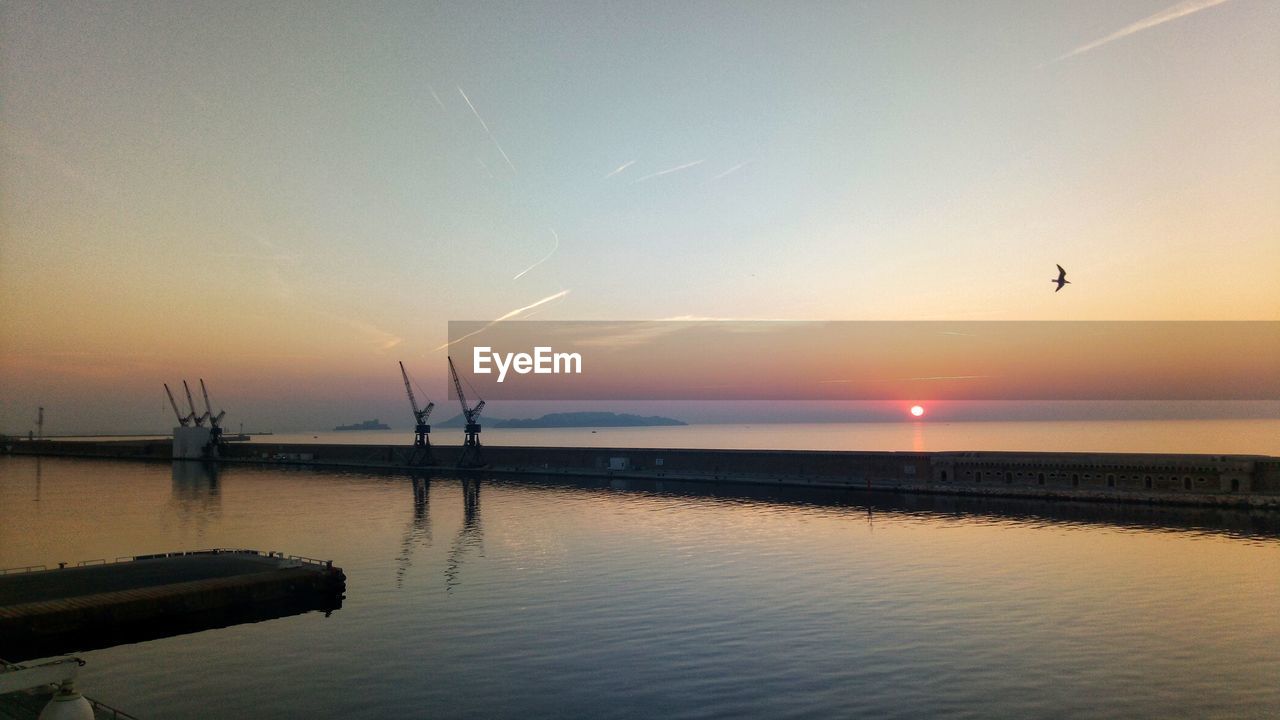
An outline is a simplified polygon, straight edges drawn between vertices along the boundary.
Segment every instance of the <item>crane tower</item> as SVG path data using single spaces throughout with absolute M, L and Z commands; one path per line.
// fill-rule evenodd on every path
M 464 445 L 457 462 L 457 467 L 482 467 L 483 463 L 479 438 L 481 427 L 479 423 L 480 414 L 486 402 L 482 399 L 473 407 L 469 407 L 463 390 L 462 385 L 450 356 L 448 360 L 449 368 L 465 421 L 464 430 Z
M 409 378 L 402 362 L 399 362 L 407 395 L 410 402 L 415 421 L 415 437 L 413 449 L 408 463 L 413 466 L 434 465 L 435 461 L 429 441 L 430 426 L 427 422 L 435 404 L 429 400 L 425 408 L 419 409 Z

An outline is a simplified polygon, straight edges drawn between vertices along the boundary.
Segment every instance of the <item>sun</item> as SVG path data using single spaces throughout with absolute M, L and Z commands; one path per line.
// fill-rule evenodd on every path
M 924 415 L 924 408 L 920 405 L 913 405 L 910 409 L 910 413 L 915 417 L 920 417 Z

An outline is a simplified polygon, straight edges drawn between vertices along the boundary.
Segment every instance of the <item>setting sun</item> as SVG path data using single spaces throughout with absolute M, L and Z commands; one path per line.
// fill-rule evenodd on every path
M 914 417 L 919 417 L 923 416 L 924 412 L 924 408 L 919 405 L 915 405 L 910 408 L 910 412 Z

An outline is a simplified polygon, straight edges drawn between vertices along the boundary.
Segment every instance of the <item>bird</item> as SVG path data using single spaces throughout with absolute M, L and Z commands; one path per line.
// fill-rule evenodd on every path
M 1060 291 L 1065 284 L 1070 284 L 1070 281 L 1066 280 L 1066 272 L 1061 265 L 1055 266 L 1058 268 L 1059 274 L 1057 278 L 1050 281 L 1057 284 L 1055 291 L 1055 293 Z

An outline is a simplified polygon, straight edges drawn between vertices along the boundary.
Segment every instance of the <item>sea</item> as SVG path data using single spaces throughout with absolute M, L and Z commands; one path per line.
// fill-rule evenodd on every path
M 512 446 L 559 446 L 668 448 L 905 451 L 1013 451 L 1255 454 L 1280 456 L 1280 419 L 1202 419 L 1198 420 L 1142 420 L 1003 422 L 894 422 L 754 424 L 697 424 L 681 426 L 602 428 L 482 428 L 481 439 L 484 444 Z M 319 431 L 252 435 L 252 442 L 274 443 L 411 444 L 411 428 L 381 431 Z M 431 435 L 433 444 L 461 444 L 462 429 L 435 426 Z
M 959 498 L 630 480 L 402 474 L 277 467 L 0 456 L 0 568 L 220 547 L 272 550 L 334 561 L 348 576 L 342 607 L 81 652 L 80 691 L 141 718 L 1063 718 L 1280 717 L 1280 515 L 1276 512 L 983 498 Z M 923 450 L 959 449 L 1278 453 L 1275 421 L 1162 422 L 1133 424 L 1003 423 L 729 426 L 580 430 L 484 430 L 491 444 Z M 404 442 L 404 433 L 312 433 L 311 441 Z M 262 441 L 296 441 L 298 436 L 274 435 Z

